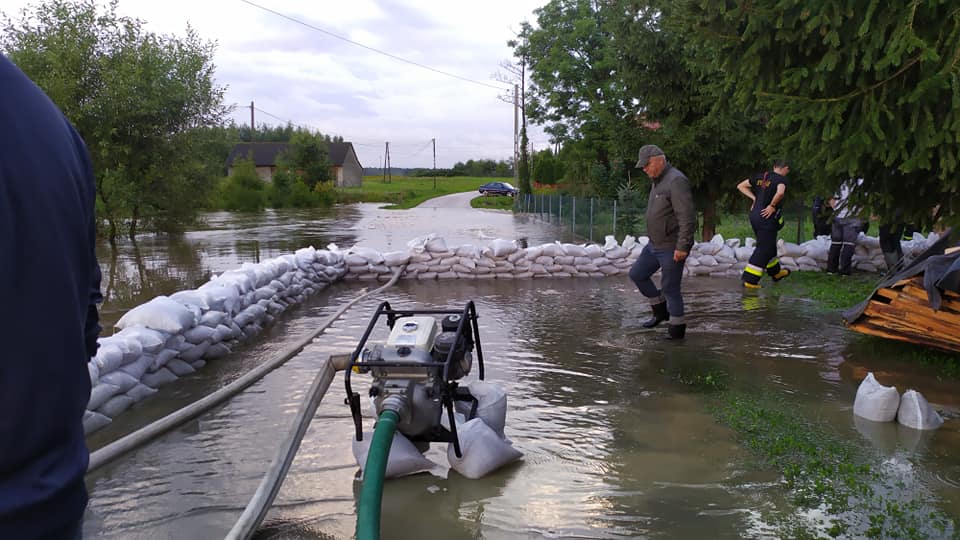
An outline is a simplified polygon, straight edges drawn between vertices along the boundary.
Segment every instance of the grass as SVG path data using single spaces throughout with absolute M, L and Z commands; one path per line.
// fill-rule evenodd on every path
M 479 177 L 437 177 L 435 181 L 433 177 L 412 177 L 394 176 L 388 184 L 384 182 L 382 176 L 364 176 L 362 186 L 336 188 L 337 202 L 342 203 L 367 202 L 383 202 L 390 203 L 389 209 L 408 209 L 432 198 L 445 195 L 477 190 L 479 186 L 495 179 Z
M 796 271 L 773 287 L 780 295 L 793 297 L 810 299 L 825 309 L 844 309 L 852 307 L 863 301 L 873 292 L 881 278 L 881 274 L 864 272 L 855 272 L 849 276 L 844 276 L 822 272 L 802 271 Z
M 819 524 L 806 521 L 799 512 L 765 511 L 766 520 L 777 527 L 782 538 L 807 539 L 830 537 L 896 538 L 917 539 L 946 536 L 948 530 L 957 535 L 956 526 L 948 516 L 938 509 L 919 483 L 904 475 L 867 447 L 845 438 L 822 423 L 810 420 L 803 413 L 804 407 L 787 397 L 732 380 L 720 365 L 706 361 L 699 361 L 691 364 L 660 371 L 662 375 L 693 392 L 703 394 L 717 421 L 731 429 L 740 443 L 758 460 L 757 466 L 779 472 L 792 504 L 802 511 L 815 510 L 826 517 Z
M 502 195 L 497 195 L 495 196 L 483 196 L 475 198 L 471 200 L 471 207 L 476 208 L 490 209 L 507 210 L 512 210 L 514 205 L 515 200 L 513 197 Z

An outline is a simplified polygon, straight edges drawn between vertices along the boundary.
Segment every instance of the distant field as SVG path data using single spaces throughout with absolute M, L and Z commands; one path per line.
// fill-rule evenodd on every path
M 482 184 L 496 180 L 492 178 L 476 177 L 436 177 L 436 189 L 432 178 L 394 176 L 389 183 L 385 183 L 382 176 L 364 176 L 363 185 L 359 187 L 336 188 L 337 201 L 342 203 L 363 202 L 383 202 L 392 203 L 388 208 L 402 209 L 411 208 L 429 199 L 439 196 L 468 191 L 476 191 Z

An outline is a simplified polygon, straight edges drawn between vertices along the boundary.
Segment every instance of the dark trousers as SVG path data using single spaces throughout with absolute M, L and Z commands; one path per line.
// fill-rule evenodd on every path
M 684 324 L 684 306 L 681 291 L 681 281 L 683 273 L 684 262 L 677 262 L 673 261 L 674 249 L 656 249 L 647 244 L 629 271 L 630 279 L 635 283 L 639 290 L 652 304 L 657 302 L 661 297 L 665 299 L 667 306 L 667 310 L 670 315 L 669 324 Z M 652 276 L 658 269 L 661 270 L 661 287 L 659 288 L 653 283 Z
M 851 273 L 852 259 L 857 238 L 862 226 L 862 221 L 858 218 L 838 218 L 833 221 L 831 233 L 831 245 L 828 253 L 827 272 L 843 274 L 847 275 Z
M 776 244 L 778 233 L 777 229 L 753 227 L 756 238 L 756 244 L 754 250 L 742 275 L 742 281 L 756 285 L 760 280 L 765 270 L 772 277 L 780 272 L 781 266 L 777 254 L 777 248 Z

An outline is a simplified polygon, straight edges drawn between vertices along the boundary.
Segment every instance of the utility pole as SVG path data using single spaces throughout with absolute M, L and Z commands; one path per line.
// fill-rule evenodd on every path
M 433 149 L 433 174 L 434 190 L 436 191 L 437 187 L 436 170 L 436 149 L 435 138 L 432 139 Z
M 389 142 L 385 142 L 385 158 L 383 175 L 383 183 L 391 183 L 392 177 L 391 179 L 390 167 Z
M 519 128 L 518 124 L 519 120 L 519 89 L 518 84 L 514 84 L 514 110 L 515 114 L 514 119 L 514 154 L 513 173 L 514 185 L 519 185 L 518 179 L 519 159 Z
M 251 131 L 250 134 L 250 142 L 254 142 L 255 128 L 255 124 L 254 113 L 255 109 L 254 105 L 254 101 L 251 101 L 250 106 L 250 119 L 251 117 L 250 126 Z

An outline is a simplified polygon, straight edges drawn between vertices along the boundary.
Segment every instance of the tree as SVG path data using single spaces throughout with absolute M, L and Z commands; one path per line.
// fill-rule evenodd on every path
M 228 110 L 222 103 L 224 89 L 213 82 L 213 43 L 203 42 L 189 27 L 184 38 L 160 36 L 144 31 L 141 21 L 116 15 L 117 0 L 112 1 L 101 14 L 94 0 L 72 1 L 51 0 L 22 12 L 20 22 L 5 16 L 0 41 L 0 48 L 45 91 L 75 125 L 88 146 L 97 179 L 98 215 L 109 223 L 108 236 L 114 243 L 120 227 L 126 225 L 129 237 L 134 237 L 142 224 L 170 229 L 192 218 L 213 186 L 209 163 L 203 162 L 205 153 L 197 150 L 210 142 L 200 128 L 221 124 Z
M 617 11 L 592 0 L 552 0 L 536 10 L 538 29 L 526 24 L 515 49 L 515 57 L 528 59 L 531 82 L 525 103 L 527 115 L 531 121 L 542 124 L 555 141 L 564 144 L 575 143 L 583 150 L 574 154 L 584 162 L 568 167 L 568 173 L 587 175 L 599 195 L 615 196 L 618 179 L 612 179 L 609 173 L 612 161 L 623 159 L 626 154 L 620 134 L 628 127 L 632 102 L 627 98 L 617 72 L 617 53 L 610 36 L 610 19 Z
M 331 180 L 331 176 L 328 147 L 329 137 L 325 137 L 319 133 L 313 134 L 305 130 L 296 130 L 290 138 L 290 145 L 280 158 L 281 166 L 297 172 L 302 178 L 307 186 L 312 190 L 316 184 Z
M 857 192 L 875 212 L 887 218 L 898 205 L 909 221 L 930 224 L 930 209 L 939 204 L 940 213 L 956 224 L 960 204 L 957 145 L 960 133 L 960 12 L 953 1 L 937 0 L 922 2 L 879 2 L 875 0 L 828 0 L 814 3 L 797 0 L 758 0 L 750 3 L 685 0 L 675 3 L 693 48 L 714 50 L 723 78 L 743 107 L 766 116 L 772 136 L 800 156 L 807 169 L 819 173 L 824 189 L 832 191 L 845 178 L 863 177 L 863 186 Z

